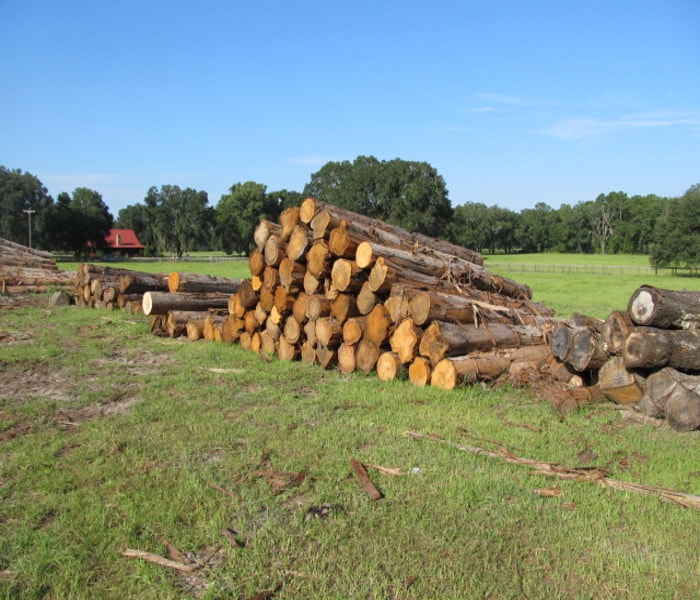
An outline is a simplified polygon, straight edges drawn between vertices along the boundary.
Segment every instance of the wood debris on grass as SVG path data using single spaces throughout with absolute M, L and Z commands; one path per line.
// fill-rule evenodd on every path
M 350 463 L 357 478 L 372 501 L 376 501 L 383 498 L 383 494 L 375 485 L 371 480 L 368 475 L 364 465 L 359 461 L 355 459 L 350 459 Z
M 689 508 L 700 510 L 700 496 L 689 494 L 666 488 L 627 482 L 611 478 L 605 469 L 597 467 L 584 467 L 572 468 L 556 463 L 521 457 L 515 455 L 506 450 L 495 451 L 464 445 L 414 431 L 406 431 L 404 435 L 416 440 L 427 440 L 443 444 L 464 452 L 502 460 L 506 462 L 530 466 L 533 470 L 533 474 L 552 476 L 562 479 L 580 481 L 591 481 L 610 488 L 623 491 L 629 491 L 654 496 L 662 500 L 676 503 Z

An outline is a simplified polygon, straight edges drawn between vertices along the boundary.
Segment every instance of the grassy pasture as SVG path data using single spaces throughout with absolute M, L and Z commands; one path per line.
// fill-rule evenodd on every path
M 231 346 L 150 337 L 145 320 L 118 313 L 75 308 L 20 307 L 0 312 L 0 598 L 160 598 L 276 598 L 455 598 L 630 598 L 690 599 L 697 597 L 700 569 L 698 512 L 643 495 L 609 490 L 593 483 L 550 479 L 519 466 L 402 435 L 408 429 L 442 436 L 446 440 L 570 466 L 600 466 L 619 479 L 700 494 L 700 432 L 683 435 L 637 423 L 607 404 L 590 405 L 564 418 L 527 390 L 468 387 L 449 392 L 414 387 L 405 381 L 382 383 L 372 376 L 350 375 L 261 357 Z M 207 563 L 190 575 L 121 555 L 126 547 L 168 556 L 168 545 Z M 353 475 L 350 459 L 402 470 L 400 476 L 367 470 L 385 497 L 373 503 Z M 563 284 L 550 294 L 565 306 L 581 303 L 565 297 L 574 287 Z M 592 315 L 597 307 L 581 304 L 581 312 Z M 328 517 L 313 516 L 325 504 Z

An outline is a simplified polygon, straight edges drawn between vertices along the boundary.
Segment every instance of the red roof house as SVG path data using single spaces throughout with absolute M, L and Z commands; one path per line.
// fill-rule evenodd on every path
M 107 247 L 112 253 L 132 256 L 141 253 L 145 246 L 140 243 L 135 233 L 132 229 L 111 229 L 105 240 Z

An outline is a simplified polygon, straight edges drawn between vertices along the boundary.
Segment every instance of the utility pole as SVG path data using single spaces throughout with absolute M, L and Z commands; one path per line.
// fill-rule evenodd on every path
M 33 247 L 32 246 L 32 238 L 31 219 L 31 215 L 36 212 L 34 209 L 23 209 L 23 212 L 28 214 L 28 228 L 29 238 L 28 236 L 29 242 L 29 248 Z

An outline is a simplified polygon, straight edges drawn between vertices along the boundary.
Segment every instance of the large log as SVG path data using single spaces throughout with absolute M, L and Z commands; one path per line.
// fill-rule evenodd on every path
M 430 383 L 432 368 L 429 360 L 424 357 L 417 356 L 410 365 L 408 371 L 409 381 L 415 385 L 420 386 L 424 386 Z
M 602 337 L 605 349 L 609 354 L 616 355 L 622 355 L 625 341 L 630 332 L 634 329 L 634 325 L 627 311 L 622 311 L 616 310 L 611 312 L 605 320 L 603 326 Z
M 628 311 L 633 322 L 638 325 L 669 329 L 675 328 L 690 329 L 700 329 L 700 291 L 691 291 L 687 290 L 679 291 L 663 289 L 645 285 L 637 289 L 631 297 L 628 306 Z
M 120 283 L 119 287 L 120 293 L 143 293 L 151 291 L 158 292 L 168 292 L 168 274 L 162 273 L 149 273 L 133 271 L 129 271 L 120 278 Z
M 669 399 L 676 388 L 681 386 L 696 394 L 700 393 L 700 376 L 687 374 L 670 367 L 666 367 L 650 374 L 646 381 L 646 390 L 638 405 L 640 411 L 647 416 L 657 418 L 666 416 L 666 407 Z M 684 393 L 679 394 L 681 398 Z
M 645 327 L 637 327 L 626 339 L 624 350 L 624 357 L 625 365 L 629 368 L 655 369 L 670 366 L 685 372 L 700 372 L 700 329 L 692 330 L 667 330 Z
M 205 293 L 179 293 L 157 292 L 149 291 L 144 293 L 142 303 L 143 311 L 146 316 L 151 315 L 164 315 L 171 310 L 178 310 L 182 311 L 187 310 L 207 310 L 211 308 L 228 308 L 229 294 Z
M 240 279 L 223 278 L 202 274 L 171 272 L 168 276 L 167 283 L 169 292 L 214 292 L 231 294 L 235 294 L 243 281 Z
M 492 353 L 488 354 L 474 354 L 457 357 L 452 357 L 443 359 L 435 365 L 431 375 L 431 385 L 443 389 L 450 390 L 465 382 L 490 381 L 497 378 L 507 370 L 511 362 L 507 356 Z
M 418 347 L 423 333 L 421 329 L 415 325 L 413 319 L 409 317 L 405 319 L 395 328 L 390 337 L 390 345 L 393 352 L 398 358 L 401 364 L 406 364 L 413 361 L 418 352 Z
M 254 241 L 259 251 L 263 252 L 268 239 L 271 235 L 279 236 L 281 232 L 281 226 L 263 218 L 257 225 L 253 235 Z
M 570 324 L 564 321 L 558 321 L 548 334 L 550 348 L 554 356 L 564 362 L 578 372 L 598 369 L 608 360 L 609 356 L 599 329 L 603 326 L 598 320 L 592 320 L 583 325 Z
M 420 355 L 430 359 L 433 366 L 446 357 L 469 354 L 475 351 L 492 351 L 497 349 L 514 348 L 525 345 L 540 345 L 545 343 L 542 329 L 531 326 L 519 326 L 501 323 L 487 323 L 480 326 L 468 324 L 456 324 L 439 321 L 433 321 L 423 334 L 419 346 Z
M 397 378 L 401 372 L 405 370 L 404 364 L 397 353 L 388 351 L 387 351 L 380 354 L 376 365 L 377 375 L 380 380 L 385 381 L 393 380 Z
M 208 316 L 209 312 L 207 311 L 186 311 L 170 310 L 167 314 L 165 322 L 165 329 L 168 336 L 172 338 L 178 337 L 186 334 L 186 326 L 188 321 L 193 320 L 203 320 Z

